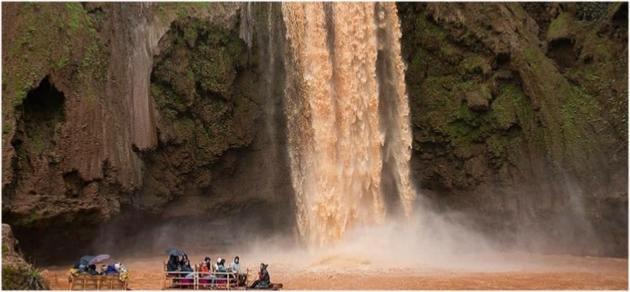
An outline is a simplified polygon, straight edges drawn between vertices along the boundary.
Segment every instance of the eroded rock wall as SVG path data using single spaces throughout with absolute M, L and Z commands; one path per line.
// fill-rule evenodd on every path
M 260 226 L 292 228 L 295 212 L 286 152 L 286 120 L 282 96 L 285 82 L 284 29 L 278 3 L 89 3 L 3 3 L 3 131 L 2 217 L 12 225 L 26 252 L 49 254 L 93 249 L 92 241 L 100 242 L 116 233 L 133 235 L 153 223 L 195 217 L 197 222 L 246 213 L 261 215 Z M 472 215 L 471 228 L 483 230 L 505 242 L 532 249 L 619 256 L 627 253 L 627 3 L 398 3 L 403 33 L 402 42 L 414 135 L 413 174 L 423 196 L 439 208 L 462 211 Z M 71 238 L 77 245 L 60 244 Z M 123 224 L 130 217 L 134 224 Z
M 627 253 L 627 166 L 627 19 L 627 6 L 621 3 L 596 5 L 561 3 L 400 3 L 399 10 L 403 31 L 403 49 L 408 64 L 407 79 L 414 130 L 414 172 L 419 184 L 438 206 L 466 212 L 476 218 L 477 226 L 507 243 L 518 244 L 527 248 L 579 253 L 623 255 Z
M 288 164 L 283 162 L 282 132 L 271 139 L 265 133 L 265 121 L 272 121 L 274 128 L 282 128 L 281 110 L 268 113 L 266 103 L 278 104 L 280 97 L 268 102 L 258 63 L 266 59 L 257 52 L 257 44 L 239 38 L 240 3 L 8 3 L 3 5 L 3 213 L 5 220 L 15 226 L 16 235 L 23 240 L 25 250 L 43 255 L 56 253 L 41 248 L 42 239 L 60 253 L 69 248 L 78 253 L 95 248 L 92 242 L 112 216 L 118 216 L 123 205 L 130 212 L 140 212 L 157 221 L 180 217 L 194 216 L 206 218 L 228 216 L 246 209 L 267 210 L 263 214 L 273 214 L 269 228 L 286 223 L 288 217 L 272 208 L 279 202 L 291 202 L 291 192 L 278 181 Z M 59 244 L 72 239 L 77 245 Z

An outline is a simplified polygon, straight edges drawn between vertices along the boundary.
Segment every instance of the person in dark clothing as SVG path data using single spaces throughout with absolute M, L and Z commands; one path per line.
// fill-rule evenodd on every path
M 184 272 L 192 272 L 194 271 L 190 265 L 190 261 L 186 258 L 185 260 L 181 261 L 180 270 Z
M 186 263 L 188 260 L 189 262 L 187 254 L 184 253 L 182 256 L 182 257 L 179 263 L 181 267 L 182 266 L 183 267 Z
M 258 279 L 252 283 L 252 284 L 249 288 L 265 289 L 268 288 L 271 284 L 270 280 L 270 276 L 267 270 L 267 265 L 263 263 L 261 263 L 260 268 L 260 270 L 258 274 L 259 275 L 259 279 Z
M 180 264 L 177 256 L 173 255 L 172 254 L 169 258 L 169 260 L 167 263 L 167 272 L 175 272 L 179 271 L 180 267 Z
M 87 273 L 91 275 L 100 275 L 100 274 L 96 269 L 96 265 L 92 264 L 87 267 Z
M 180 263 L 181 263 L 180 269 L 181 273 L 180 272 L 180 277 L 193 278 L 194 276 L 194 271 L 190 265 L 190 262 L 186 256 Z

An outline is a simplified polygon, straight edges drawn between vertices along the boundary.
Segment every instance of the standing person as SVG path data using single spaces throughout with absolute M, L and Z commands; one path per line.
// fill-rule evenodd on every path
M 267 265 L 263 263 L 261 263 L 260 268 L 260 270 L 258 274 L 259 275 L 259 279 L 258 279 L 252 283 L 252 285 L 248 288 L 254 288 L 265 289 L 269 287 L 271 283 L 270 282 L 270 276 L 267 270 Z

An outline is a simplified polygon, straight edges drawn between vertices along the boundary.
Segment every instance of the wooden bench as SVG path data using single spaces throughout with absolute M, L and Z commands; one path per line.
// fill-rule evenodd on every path
M 163 262 L 163 271 L 164 275 L 163 280 L 163 286 L 162 290 L 171 289 L 197 289 L 197 278 L 196 274 L 193 278 L 187 278 L 184 276 L 182 276 L 191 272 L 184 272 L 168 271 L 166 262 Z
M 70 285 L 69 290 L 126 290 L 128 285 L 128 281 L 121 281 L 118 275 L 109 275 L 105 276 L 101 275 L 95 275 L 83 274 L 78 276 L 70 278 Z
M 247 286 L 238 286 L 238 278 L 232 273 L 222 273 L 218 272 L 210 273 L 202 273 L 198 271 L 190 272 L 185 272 L 167 271 L 166 266 L 164 267 L 163 287 L 162 290 L 173 289 L 196 289 L 230 290 L 245 289 Z M 207 278 L 210 274 L 215 276 L 214 280 Z M 193 278 L 187 278 L 186 275 L 193 273 Z M 244 274 L 245 280 L 247 279 L 247 274 Z

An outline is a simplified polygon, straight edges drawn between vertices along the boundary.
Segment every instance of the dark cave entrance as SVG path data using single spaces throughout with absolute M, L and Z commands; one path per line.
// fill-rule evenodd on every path
M 15 177 L 11 185 L 3 189 L 5 195 L 4 200 L 10 203 L 16 189 L 25 189 L 25 177 L 34 172 L 34 169 L 41 167 L 42 162 L 51 164 L 50 168 L 54 168 L 61 158 L 55 152 L 61 136 L 61 127 L 65 122 L 65 95 L 55 87 L 49 76 L 45 76 L 38 85 L 19 98 L 23 98 L 22 103 L 16 107 L 17 120 L 15 133 L 11 143 L 17 153 L 11 162 Z M 56 218 L 52 221 L 44 220 L 38 210 L 28 214 L 23 214 L 3 211 L 4 222 L 11 225 L 15 236 L 20 242 L 20 247 L 25 253 L 27 260 L 31 258 L 37 258 L 41 242 L 67 242 L 68 227 L 66 223 L 72 221 Z M 47 186 L 26 186 L 34 196 L 38 192 L 48 192 Z M 56 249 L 64 245 L 51 244 L 53 245 L 41 253 L 55 254 Z
M 565 68 L 569 68 L 573 67 L 577 59 L 577 55 L 574 46 L 574 41 L 570 39 L 566 38 L 559 38 L 561 39 L 554 40 L 549 43 L 549 51 L 548 56 L 554 60 L 560 67 Z
M 65 121 L 65 115 L 64 110 L 65 98 L 64 94 L 55 87 L 50 81 L 49 75 L 40 82 L 39 86 L 29 91 L 26 97 L 21 105 L 17 107 L 18 112 L 21 112 L 21 117 L 18 121 L 17 129 L 15 137 L 12 143 L 18 153 L 25 151 L 39 155 L 45 150 L 53 148 L 58 141 L 61 126 Z M 27 141 L 28 149 L 23 149 L 22 144 Z
M 29 91 L 26 98 L 23 103 L 23 121 L 27 124 L 34 124 L 38 126 L 49 123 L 53 121 L 62 121 L 65 119 L 63 110 L 64 106 L 65 98 L 64 94 L 57 89 L 50 81 L 47 75 L 40 83 L 38 87 Z

